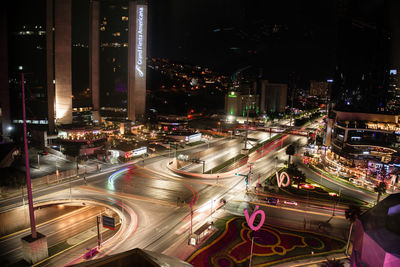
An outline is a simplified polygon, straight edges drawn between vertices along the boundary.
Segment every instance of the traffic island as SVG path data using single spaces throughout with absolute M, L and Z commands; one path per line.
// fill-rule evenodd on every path
M 33 238 L 31 234 L 22 238 L 21 241 L 22 241 L 22 245 L 23 259 L 30 264 L 34 264 L 41 261 L 46 258 L 48 257 L 48 252 L 47 237 L 41 233 L 37 232 L 37 237 Z
M 301 198 L 308 201 L 323 201 L 329 203 L 334 203 L 344 205 L 350 205 L 367 206 L 368 203 L 359 199 L 355 198 L 349 196 L 328 188 L 314 181 L 305 178 L 305 182 L 292 181 L 290 186 L 284 187 L 278 187 L 276 180 L 276 173 L 267 178 L 265 183 L 264 192 L 260 192 L 260 196 L 264 193 L 268 193 L 268 196 L 272 192 L 278 194 L 277 196 L 288 197 L 292 198 L 295 197 L 300 199 Z M 286 167 L 277 171 L 278 175 L 284 172 L 288 172 Z
M 303 259 L 311 257 L 323 257 L 335 253 L 343 253 L 345 248 L 346 242 L 343 240 L 310 231 L 305 231 L 274 225 L 264 224 L 253 241 L 253 249 L 251 248 L 252 244 L 252 231 L 247 224 L 245 218 L 241 217 L 229 217 L 216 221 L 218 232 L 208 239 L 205 244 L 192 254 L 186 261 L 195 266 L 248 266 L 250 261 L 250 254 L 252 249 L 252 264 L 256 266 L 266 266 Z

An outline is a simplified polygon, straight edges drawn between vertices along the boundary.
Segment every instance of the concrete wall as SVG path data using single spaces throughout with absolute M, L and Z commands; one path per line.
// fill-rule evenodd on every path
M 64 159 L 68 158 L 65 156 L 67 155 L 65 155 L 61 152 L 57 150 L 53 149 L 50 147 L 45 147 L 45 151 L 46 151 L 51 154 L 53 154 Z
M 26 189 L 24 193 L 25 199 L 25 207 L 19 207 L 10 211 L 0 213 L 0 236 L 6 235 L 22 229 L 30 228 L 30 222 L 29 211 L 26 198 L 27 200 Z M 35 218 L 36 224 L 39 224 L 62 215 L 69 212 L 73 211 L 78 209 L 76 207 L 66 206 L 65 205 L 63 209 L 59 209 L 57 206 L 40 209 L 35 209 Z M 22 196 L 22 189 L 21 194 Z

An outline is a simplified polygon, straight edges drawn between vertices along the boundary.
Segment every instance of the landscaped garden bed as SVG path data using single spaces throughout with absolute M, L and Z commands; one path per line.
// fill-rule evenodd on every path
M 215 222 L 219 231 L 190 256 L 187 261 L 194 266 L 221 266 L 225 267 L 234 266 L 249 266 L 251 243 L 252 243 L 251 236 L 254 235 L 252 265 L 257 266 L 261 265 L 266 266 L 299 259 L 317 256 L 324 256 L 333 253 L 343 252 L 346 244 L 344 240 L 313 232 L 307 231 L 303 231 L 272 225 L 266 223 L 255 234 L 248 226 L 244 217 L 228 217 Z
M 279 194 L 280 194 L 292 197 L 297 197 L 304 198 L 310 200 L 326 201 L 332 203 L 336 202 L 337 204 L 352 205 L 367 205 L 368 203 L 358 199 L 350 197 L 325 187 L 312 181 L 305 179 L 305 182 L 299 183 L 298 187 L 296 183 L 293 183 L 293 181 L 291 186 L 279 188 Z M 267 179 L 271 181 L 270 184 L 276 184 L 275 174 Z M 286 167 L 279 170 L 279 173 L 288 171 Z

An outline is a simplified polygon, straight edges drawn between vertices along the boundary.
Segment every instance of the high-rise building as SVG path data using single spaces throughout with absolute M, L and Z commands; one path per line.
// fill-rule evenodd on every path
M 325 98 L 329 95 L 331 83 L 318 81 L 311 80 L 310 83 L 310 88 L 309 95 L 311 96 L 315 96 L 319 98 Z
M 397 69 L 390 69 L 389 72 L 387 84 L 388 98 L 387 106 L 388 110 L 391 110 L 395 112 L 400 112 L 400 74 Z
M 385 16 L 381 15 L 386 13 L 384 1 L 358 1 L 336 0 L 336 23 L 337 27 L 336 56 L 336 69 L 333 82 L 331 99 L 336 105 L 336 109 L 359 112 L 387 112 L 386 106 L 387 98 L 386 72 L 389 64 L 390 38 L 390 33 Z
M 0 39 L 0 115 L 2 127 L 2 134 L 3 138 L 8 137 L 11 129 L 12 129 L 10 118 L 10 100 L 8 78 L 8 51 L 7 18 L 7 12 L 5 7 L 0 10 L 0 36 L 3 36 Z
M 54 88 L 54 68 L 53 70 L 54 62 L 54 55 L 53 46 L 54 34 L 53 11 L 54 5 L 53 0 L 46 0 L 46 70 L 47 78 L 46 76 L 47 98 L 48 120 L 48 128 L 49 132 L 53 133 L 55 129 L 55 112 L 54 93 L 55 95 Z
M 261 82 L 261 91 L 260 108 L 260 112 L 263 114 L 267 113 L 284 112 L 287 101 L 287 94 L 288 84 L 269 83 L 266 79 Z
M 100 3 L 96 0 L 92 0 L 94 1 L 90 1 L 89 10 L 89 87 L 91 91 L 92 95 L 92 117 L 94 122 L 100 122 L 100 107 L 99 76 L 99 65 L 100 61 L 99 54 L 99 48 L 100 44 L 99 39 L 99 29 Z
M 55 88 L 56 124 L 72 124 L 72 73 L 71 58 L 72 52 L 71 19 L 71 0 L 55 1 L 54 12 L 55 37 L 54 40 L 54 64 Z
M 101 107 L 127 109 L 127 90 L 128 78 L 127 74 L 128 64 L 128 59 L 129 17 L 129 8 L 128 1 L 100 1 L 100 87 L 100 103 Z M 126 112 L 122 115 L 126 118 Z
M 8 57 L 2 63 L 8 64 L 8 74 L 1 72 L 7 76 L 9 98 L 10 118 L 10 130 L 9 134 L 18 135 L 19 130 L 22 130 L 22 115 L 21 72 L 25 73 L 24 74 L 26 113 L 27 124 L 30 125 L 29 129 L 39 129 L 43 130 L 47 129 L 48 120 L 46 82 L 46 31 L 45 27 L 46 21 L 46 9 L 45 0 L 38 3 L 33 3 L 26 1 L 23 9 L 17 4 L 22 2 L 9 3 L 6 17 L 1 17 L 7 19 L 6 35 L 8 40 L 3 40 L 7 42 L 8 50 Z M 36 16 L 27 18 L 32 11 Z M 2 93 L 7 94 L 2 87 Z
M 138 119 L 142 119 L 145 113 L 146 97 L 146 65 L 147 48 L 146 50 L 147 42 L 147 5 L 146 1 L 129 1 L 129 35 L 128 58 L 128 119 L 134 121 Z
M 225 97 L 225 111 L 227 115 L 234 116 L 240 116 L 240 99 L 241 95 L 240 92 L 230 91 Z
M 231 91 L 225 96 L 225 107 L 226 115 L 231 116 L 247 117 L 247 113 L 251 117 L 258 115 L 259 111 L 259 95 L 255 94 L 248 95 L 248 93 Z

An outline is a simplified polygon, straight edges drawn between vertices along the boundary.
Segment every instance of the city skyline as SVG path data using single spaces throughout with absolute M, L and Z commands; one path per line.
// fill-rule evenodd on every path
M 400 2 L 396 0 L 329 0 L 325 1 L 201 0 L 17 0 L 6 2 L 0 12 L 0 75 L 0 266 L 100 266 L 114 264 L 125 266 L 174 266 L 178 267 L 295 265 L 392 267 L 400 265 L 399 205 L 400 201 L 400 64 Z

